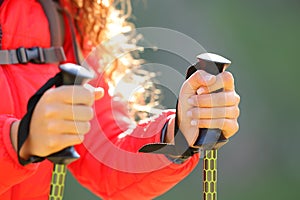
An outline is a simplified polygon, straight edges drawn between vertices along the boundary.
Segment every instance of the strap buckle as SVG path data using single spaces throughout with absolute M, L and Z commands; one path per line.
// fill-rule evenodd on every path
M 26 63 L 31 62 L 37 64 L 41 64 L 45 63 L 45 59 L 44 55 L 43 50 L 41 47 L 37 47 L 27 48 L 21 47 L 17 49 L 16 50 L 17 58 L 19 62 L 19 63 L 24 64 L 28 64 Z

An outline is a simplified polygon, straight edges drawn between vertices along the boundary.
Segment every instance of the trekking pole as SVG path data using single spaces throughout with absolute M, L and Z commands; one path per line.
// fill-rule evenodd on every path
M 47 159 L 54 163 L 54 167 L 52 172 L 52 176 L 49 200 L 62 200 L 63 196 L 65 178 L 66 174 L 66 165 L 76 160 L 80 157 L 76 151 L 73 146 L 64 149 L 56 153 L 47 156 Z M 58 66 L 61 70 L 62 76 L 62 85 L 80 85 L 87 80 L 91 79 L 94 77 L 92 73 L 86 69 L 78 65 L 68 63 Z
M 199 131 L 199 135 L 193 147 L 200 148 L 204 154 L 203 161 L 203 200 L 217 200 L 217 149 L 224 145 L 229 140 L 225 138 L 220 129 L 214 129 L 200 128 Z M 203 70 L 213 75 L 216 75 L 224 71 L 232 62 L 227 59 L 216 54 L 208 53 L 204 53 L 197 56 L 198 62 L 193 66 L 189 67 L 187 74 L 187 78 L 197 70 Z M 224 89 L 221 89 L 213 92 L 216 93 L 221 91 Z

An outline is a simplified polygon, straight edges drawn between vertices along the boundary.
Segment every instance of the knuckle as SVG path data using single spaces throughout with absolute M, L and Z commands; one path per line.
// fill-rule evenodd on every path
M 222 118 L 224 119 L 220 119 L 219 122 L 219 128 L 223 130 L 228 130 L 230 126 L 230 120 L 228 119 Z
M 73 142 L 73 145 L 80 144 L 83 142 L 84 138 L 84 136 L 82 135 L 77 135 Z
M 237 119 L 240 114 L 240 109 L 236 106 L 234 106 L 231 110 L 232 113 L 231 114 L 232 118 Z
M 199 113 L 198 108 L 194 108 L 192 109 L 191 110 L 192 116 L 191 117 L 195 118 L 199 117 L 200 111 Z
M 239 104 L 240 103 L 240 99 L 241 99 L 239 94 L 237 94 L 236 91 L 234 95 L 235 97 L 236 104 Z
M 214 80 L 214 75 L 210 74 L 203 70 L 197 70 L 197 72 L 193 74 L 195 74 L 195 79 L 197 83 L 203 85 L 203 86 L 207 86 L 212 84 L 212 80 Z
M 51 106 L 46 106 L 44 110 L 44 117 L 47 118 L 51 118 L 49 117 L 53 116 L 53 110 L 49 107 Z
M 89 105 L 93 105 L 94 101 L 94 94 L 90 92 L 89 91 L 88 104 Z
M 223 77 L 223 84 L 225 88 L 225 86 L 229 88 L 234 88 L 234 78 L 232 74 L 230 72 L 226 71 L 221 74 L 223 74 L 222 79 Z
M 184 91 L 190 88 L 190 86 L 189 79 L 185 80 L 181 87 L 180 92 L 180 93 L 184 93 Z
M 88 120 L 89 120 L 93 119 L 94 115 L 94 111 L 90 106 L 87 111 Z
M 235 111 L 235 118 L 238 118 L 240 114 L 240 110 L 239 107 L 236 106 Z
M 231 91 L 229 92 L 224 93 L 226 94 L 225 96 L 225 100 L 224 100 L 226 103 L 226 105 L 232 105 L 232 106 L 237 104 L 236 102 L 237 100 L 235 94 L 235 92 Z
M 234 78 L 232 74 L 233 73 L 227 72 L 229 71 L 224 71 L 223 74 L 223 79 L 225 79 L 225 80 L 230 82 L 234 82 Z
M 91 123 L 89 122 L 81 122 L 78 129 L 78 133 L 81 134 L 85 134 L 89 132 L 91 128 Z
M 76 96 L 76 98 L 80 99 L 80 102 L 81 100 L 83 104 L 88 105 L 89 105 L 89 106 L 93 104 L 94 100 L 94 96 L 92 92 L 87 89 L 83 87 L 82 87 L 75 96 Z
M 53 137 L 49 137 L 48 141 L 47 141 L 46 145 L 49 150 L 55 149 L 56 148 L 58 144 L 57 140 Z
M 78 135 L 78 142 L 81 143 L 82 143 L 84 139 L 84 135 Z
M 239 129 L 239 125 L 237 121 L 235 119 L 231 124 L 231 132 L 232 134 L 231 135 L 235 134 Z
M 235 127 L 234 132 L 235 134 L 239 129 L 239 124 L 236 120 L 235 124 L 234 129 Z
M 213 103 L 214 105 L 215 101 L 217 103 L 219 100 L 219 98 L 215 97 L 215 94 L 206 94 L 204 95 L 199 95 L 197 98 L 197 105 L 199 105 L 201 107 L 211 107 Z
M 228 121 L 227 124 L 226 128 L 224 132 L 225 132 L 227 138 L 230 137 L 236 133 L 239 129 L 239 125 L 237 121 L 238 120 L 226 120 Z
M 57 126 L 58 126 L 57 122 L 55 122 L 51 120 L 47 122 L 45 126 L 45 128 L 48 133 L 53 132 L 55 132 Z
M 54 89 L 50 88 L 52 89 L 46 90 L 46 91 L 43 95 L 41 99 L 42 101 L 47 102 L 51 102 L 53 100 L 54 92 L 55 94 Z
M 45 106 L 44 111 L 44 117 L 47 118 L 51 118 L 57 115 L 58 113 L 58 112 L 57 108 L 53 106 L 48 104 L 48 105 Z
M 222 129 L 222 130 L 227 128 L 228 126 L 228 122 L 229 120 L 224 118 L 223 119 L 219 119 L 219 127 L 218 128 Z
M 91 123 L 89 122 L 84 123 L 86 124 L 85 127 L 85 133 L 89 132 L 91 128 Z

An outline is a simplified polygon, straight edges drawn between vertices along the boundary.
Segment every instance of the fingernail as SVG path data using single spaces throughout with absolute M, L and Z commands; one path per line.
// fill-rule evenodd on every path
M 199 88 L 197 91 L 197 93 L 198 95 L 203 94 L 205 90 L 203 88 Z
M 98 87 L 94 89 L 95 99 L 97 100 L 103 97 L 104 95 L 104 89 L 100 87 Z
M 190 111 L 188 111 L 187 114 L 188 117 L 191 117 L 192 116 L 192 112 Z
M 194 102 L 193 99 L 190 98 L 187 100 L 190 105 L 193 105 Z
M 191 124 L 192 126 L 196 126 L 197 125 L 197 121 L 195 120 L 191 120 Z
M 95 90 L 93 91 L 98 92 L 104 92 L 104 89 L 100 87 L 98 87 L 93 89 Z

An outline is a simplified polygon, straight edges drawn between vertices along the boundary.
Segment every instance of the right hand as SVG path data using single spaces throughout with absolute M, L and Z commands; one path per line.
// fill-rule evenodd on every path
M 239 95 L 235 92 L 234 79 L 231 73 L 226 71 L 214 76 L 202 70 L 198 70 L 183 83 L 179 96 L 177 113 L 178 119 L 178 125 L 185 137 L 189 145 L 193 146 L 199 134 L 199 128 L 217 128 L 222 130 L 222 134 L 227 138 L 232 137 L 238 130 L 239 126 L 238 122 L 239 110 L 238 106 L 240 101 Z M 169 126 L 166 138 L 166 142 L 172 142 L 174 138 L 174 131 L 169 131 Z M 214 93 L 212 92 L 219 89 L 223 89 L 222 92 Z
M 33 155 L 43 157 L 45 157 L 51 154 L 59 151 L 67 147 L 82 143 L 84 136 L 90 129 L 90 121 L 93 117 L 93 111 L 92 106 L 95 100 L 100 99 L 103 95 L 103 88 L 97 88 L 93 91 L 82 86 L 74 86 L 62 86 L 46 91 L 35 107 L 30 124 L 30 132 L 20 151 L 20 155 L 23 159 L 27 159 Z

